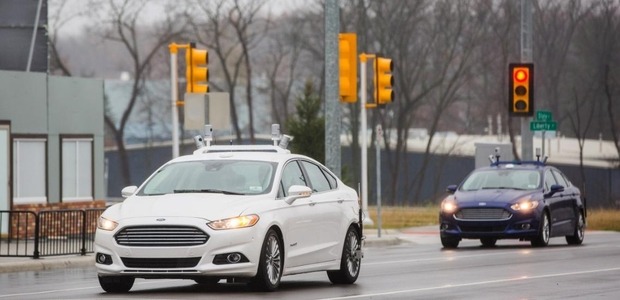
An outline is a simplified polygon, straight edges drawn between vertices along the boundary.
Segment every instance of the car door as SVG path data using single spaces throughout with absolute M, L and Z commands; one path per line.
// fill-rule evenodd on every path
M 346 232 L 346 223 L 347 219 L 344 212 L 343 198 L 339 196 L 337 190 L 333 188 L 321 167 L 315 163 L 305 160 L 300 160 L 301 165 L 308 179 L 313 192 L 311 200 L 315 205 L 315 209 L 319 211 L 320 215 L 315 225 L 320 234 L 315 241 L 317 260 L 322 261 L 336 260 L 340 258 L 341 250 L 341 245 L 344 240 L 344 236 Z
M 310 196 L 310 197 L 298 199 L 289 205 L 285 205 L 283 209 L 282 218 L 284 242 L 286 258 L 285 263 L 288 268 L 293 268 L 315 263 L 319 257 L 317 254 L 317 242 L 321 237 L 320 227 L 316 225 L 322 217 L 320 207 L 316 205 L 316 197 Z M 297 160 L 290 160 L 283 168 L 278 195 L 280 199 L 284 199 L 287 195 L 288 188 L 293 185 L 299 185 L 310 186 L 308 181 Z
M 545 201 L 549 209 L 550 218 L 551 234 L 552 236 L 556 235 L 556 226 L 561 218 L 561 210 L 562 200 L 563 194 L 558 192 L 546 197 Z M 551 169 L 547 169 L 544 174 L 544 192 L 546 196 L 551 190 L 551 186 L 558 184 L 551 171 Z
M 561 199 L 557 206 L 557 213 L 558 219 L 556 225 L 556 233 L 559 235 L 572 235 L 576 218 L 577 195 L 575 194 L 574 190 L 566 180 L 559 170 L 551 169 L 557 183 L 565 187 L 564 191 L 560 193 Z

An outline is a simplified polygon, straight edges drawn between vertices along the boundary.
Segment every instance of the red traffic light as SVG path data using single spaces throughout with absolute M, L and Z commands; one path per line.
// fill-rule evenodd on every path
M 514 75 L 514 77 L 515 81 L 520 82 L 524 82 L 528 80 L 528 75 L 525 69 L 516 69 Z

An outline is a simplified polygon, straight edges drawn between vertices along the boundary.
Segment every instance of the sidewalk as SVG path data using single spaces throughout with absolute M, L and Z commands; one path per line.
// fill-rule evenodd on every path
M 26 257 L 0 257 L 0 273 L 35 271 L 68 268 L 77 268 L 94 266 L 94 253 L 90 253 L 84 256 L 77 255 L 55 256 L 48 256 L 37 259 Z M 437 226 L 427 226 L 423 227 L 419 227 L 399 229 L 383 229 L 381 232 L 381 237 L 378 237 L 378 229 L 364 229 L 365 240 L 363 244 L 365 248 L 370 247 L 383 247 L 397 245 L 405 243 L 412 244 L 423 244 L 437 241 L 439 232 Z

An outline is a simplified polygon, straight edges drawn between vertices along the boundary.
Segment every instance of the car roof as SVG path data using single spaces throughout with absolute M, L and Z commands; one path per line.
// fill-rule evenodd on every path
M 244 160 L 265 161 L 282 163 L 295 158 L 300 159 L 300 158 L 316 162 L 314 159 L 303 155 L 293 154 L 288 150 L 277 146 L 267 145 L 228 145 L 224 146 L 216 145 L 211 145 L 213 146 L 204 147 L 193 152 L 193 154 L 179 157 L 170 161 L 169 163 L 186 161 L 207 160 Z
M 541 162 L 535 161 L 515 161 L 513 162 L 506 162 L 492 163 L 491 166 L 478 168 L 477 171 L 480 170 L 543 170 L 547 168 L 551 168 L 551 167 Z

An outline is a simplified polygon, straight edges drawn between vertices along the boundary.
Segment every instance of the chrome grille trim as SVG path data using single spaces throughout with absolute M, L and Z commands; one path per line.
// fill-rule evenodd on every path
M 508 220 L 512 218 L 512 213 L 502 208 L 463 208 L 454 214 L 454 219 L 461 221 L 504 221 Z
M 182 226 L 134 226 L 124 228 L 115 235 L 115 239 L 118 244 L 124 246 L 147 247 L 173 247 L 196 246 L 205 244 L 209 237 L 206 233 L 196 227 Z

